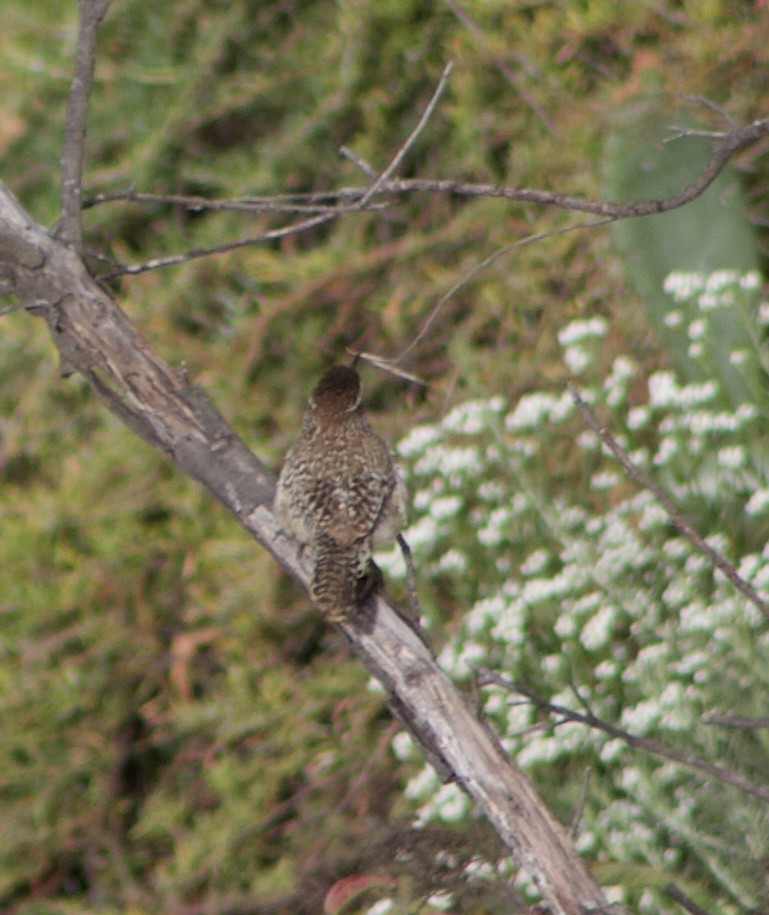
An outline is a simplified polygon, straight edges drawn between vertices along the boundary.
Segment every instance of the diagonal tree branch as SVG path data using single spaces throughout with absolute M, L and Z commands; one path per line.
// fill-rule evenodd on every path
M 570 384 L 569 388 L 572 398 L 580 410 L 587 425 L 594 431 L 606 448 L 610 450 L 626 471 L 632 480 L 652 493 L 680 533 L 688 539 L 733 585 L 741 593 L 769 620 L 769 606 L 740 574 L 733 564 L 711 547 L 680 511 L 666 491 L 635 464 L 613 435 L 602 425 L 599 419 L 575 386 Z
M 666 884 L 665 892 L 669 897 L 680 905 L 684 910 L 692 915 L 707 915 L 709 914 L 686 895 L 673 883 Z
M 710 762 L 687 752 L 674 749 L 657 740 L 637 736 L 599 718 L 587 709 L 582 713 L 561 705 L 552 703 L 535 693 L 524 685 L 510 680 L 497 672 L 485 668 L 478 671 L 481 685 L 494 684 L 524 697 L 537 708 L 557 716 L 563 720 L 578 723 L 601 731 L 609 736 L 624 741 L 628 746 L 677 763 L 687 768 L 700 771 L 722 782 L 745 792 L 764 801 L 769 801 L 769 789 L 722 765 Z
M 310 573 L 297 551 L 297 545 L 278 530 L 270 509 L 274 492 L 274 478 L 230 428 L 204 394 L 156 355 L 128 320 L 113 298 L 91 278 L 77 252 L 36 224 L 0 182 L 0 270 L 13 277 L 16 297 L 31 313 L 45 319 L 61 356 L 63 373 L 80 372 L 89 380 L 96 395 L 111 411 L 149 443 L 164 451 L 181 470 L 200 482 L 230 511 L 252 538 L 264 546 L 301 585 L 306 587 Z M 339 626 L 357 655 L 388 692 L 393 709 L 406 724 L 428 760 L 444 778 L 455 780 L 485 813 L 518 864 L 526 870 L 555 915 L 578 915 L 608 911 L 603 893 L 591 877 L 562 828 L 543 805 L 527 776 L 512 764 L 495 735 L 438 666 L 427 647 L 383 595 L 376 595 L 357 619 Z
M 81 217 L 82 179 L 87 110 L 93 78 L 98 30 L 110 4 L 110 0 L 79 0 L 79 22 L 76 61 L 66 111 L 66 126 L 61 161 L 61 215 L 57 230 L 60 238 L 79 252 L 82 248 L 82 222 Z

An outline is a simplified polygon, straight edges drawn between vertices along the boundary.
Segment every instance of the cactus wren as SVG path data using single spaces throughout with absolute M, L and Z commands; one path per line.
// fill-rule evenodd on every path
M 336 365 L 325 373 L 314 389 L 303 417 L 301 437 L 289 450 L 278 481 L 274 507 L 275 517 L 282 530 L 311 548 L 315 567 L 310 589 L 310 598 L 330 621 L 346 619 L 358 607 L 366 578 L 372 570 L 371 554 L 373 547 L 391 542 L 405 525 L 405 491 L 386 443 L 368 426 L 361 402 L 360 378 L 353 368 Z

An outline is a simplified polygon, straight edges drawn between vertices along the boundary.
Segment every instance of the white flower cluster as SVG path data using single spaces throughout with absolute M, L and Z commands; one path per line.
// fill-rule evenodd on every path
M 747 377 L 754 373 L 750 370 L 761 362 L 755 329 L 769 320 L 769 306 L 756 303 L 756 294 L 762 283 L 762 277 L 756 270 L 741 274 L 733 270 L 718 270 L 708 275 L 690 272 L 673 272 L 664 280 L 663 289 L 673 303 L 663 317 L 664 324 L 672 330 L 680 332 L 688 341 L 686 351 L 690 360 L 711 366 L 716 365 L 725 346 L 733 346 L 727 358 L 734 367 L 748 369 Z
M 563 359 L 572 374 L 580 374 L 592 365 L 596 350 L 595 343 L 606 335 L 608 328 L 608 323 L 603 317 L 598 316 L 588 319 L 579 319 L 571 322 L 558 333 L 558 340 L 563 350 Z
M 648 380 L 649 404 L 656 408 L 665 408 L 672 407 L 686 409 L 712 401 L 719 392 L 718 384 L 712 380 L 697 384 L 687 384 L 680 387 L 673 371 L 660 371 L 651 375 Z
M 573 412 L 574 407 L 573 400 L 567 391 L 558 396 L 545 393 L 537 392 L 522 396 L 513 411 L 505 418 L 505 428 L 509 431 L 517 431 L 534 430 L 547 423 L 560 423 Z
M 454 676 L 465 677 L 487 665 L 532 684 L 551 701 L 580 710 L 586 703 L 592 712 L 636 734 L 681 743 L 703 756 L 716 738 L 710 728 L 698 749 L 701 714 L 718 704 L 752 698 L 756 682 L 769 690 L 769 677 L 755 658 L 765 619 L 675 527 L 652 493 L 637 489 L 592 431 L 580 430 L 570 393 L 533 391 L 508 407 L 500 398 L 472 401 L 452 409 L 439 424 L 414 429 L 397 449 L 409 466 L 416 517 L 407 535 L 423 577 L 442 581 L 440 591 L 468 608 L 441 651 L 440 662 Z M 607 425 L 636 462 L 654 474 L 697 517 L 709 519 L 709 543 L 727 558 L 738 542 L 729 519 L 737 518 L 742 541 L 750 524 L 769 521 L 769 461 L 763 441 L 763 408 L 749 402 L 732 405 L 716 379 L 681 382 L 671 370 L 649 376 L 646 402 L 639 402 L 638 364 L 620 355 L 603 378 L 583 385 L 583 397 L 609 415 Z M 709 789 L 679 766 L 628 753 L 626 743 L 570 721 L 548 726 L 531 705 L 495 685 L 483 692 L 484 711 L 494 719 L 504 745 L 520 765 L 558 782 L 561 761 L 571 768 L 601 759 L 599 802 L 586 804 L 578 846 L 594 855 L 641 860 L 663 869 L 682 854 L 678 844 L 692 829 L 691 797 L 705 798 Z M 690 341 L 707 336 L 712 296 L 727 308 L 727 294 L 751 293 L 760 285 L 760 276 L 723 271 L 713 275 L 671 274 L 665 288 L 679 306 L 696 299 L 700 315 L 685 326 Z M 435 818 L 450 822 L 469 815 L 467 800 L 454 786 L 441 786 L 428 768 L 410 782 L 408 795 L 420 805 L 418 824 Z M 769 602 L 769 546 L 736 556 L 740 574 Z M 565 351 L 591 347 L 608 332 L 605 320 L 573 321 L 558 337 Z M 736 805 L 723 816 L 724 835 L 743 835 L 746 810 Z M 567 447 L 583 487 L 577 490 L 575 477 L 558 479 Z M 414 748 L 402 738 L 393 747 L 401 759 Z M 653 911 L 653 895 L 640 911 Z
M 731 305 L 734 301 L 732 291 L 735 286 L 746 291 L 755 291 L 761 286 L 762 278 L 756 270 L 741 275 L 735 270 L 718 270 L 706 276 L 695 272 L 673 272 L 666 277 L 663 286 L 664 291 L 677 303 L 696 300 L 702 310 L 706 311 L 719 305 Z M 714 300 L 718 305 L 713 305 Z

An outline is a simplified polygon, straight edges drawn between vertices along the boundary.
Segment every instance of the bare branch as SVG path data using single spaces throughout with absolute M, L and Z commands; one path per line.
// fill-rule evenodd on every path
M 433 181 L 422 179 L 413 179 L 393 182 L 382 189 L 393 194 L 414 191 L 436 193 L 449 193 L 464 197 L 496 197 L 523 202 L 534 203 L 587 213 L 612 219 L 635 218 L 663 213 L 680 207 L 701 195 L 713 182 L 736 153 L 762 137 L 769 135 L 769 119 L 764 119 L 723 134 L 721 141 L 715 144 L 711 159 L 700 175 L 689 185 L 681 191 L 667 197 L 630 203 L 596 202 L 546 191 L 494 185 L 470 184 L 454 181 Z
M 598 436 L 606 447 L 610 450 L 636 483 L 653 494 L 679 532 L 684 536 L 724 574 L 727 578 L 764 616 L 769 622 L 769 605 L 760 597 L 752 586 L 742 578 L 736 568 L 720 554 L 712 548 L 683 515 L 665 490 L 635 464 L 613 435 L 603 426 L 595 413 L 583 398 L 576 387 L 570 384 L 569 389 L 587 424 Z
M 383 173 L 367 190 L 354 194 L 351 202 L 345 205 L 300 204 L 296 200 L 251 198 L 235 201 L 206 202 L 203 198 L 172 195 L 139 194 L 133 191 L 120 195 L 102 195 L 89 200 L 89 205 L 120 199 L 130 201 L 173 203 L 182 204 L 193 210 L 200 210 L 204 208 L 259 211 L 317 213 L 317 217 L 243 239 L 218 245 L 191 249 L 183 254 L 157 258 L 140 264 L 126 265 L 102 277 L 105 281 L 127 273 L 133 275 L 154 269 L 180 264 L 192 259 L 225 252 L 298 233 L 325 223 L 344 213 L 369 209 L 380 209 L 388 204 L 371 204 L 372 198 L 381 192 L 382 186 L 388 182 L 419 135 L 424 130 L 442 95 L 453 65 L 449 63 L 445 67 L 437 87 L 418 123 Z M 362 168 L 366 164 L 343 146 L 344 154 Z
M 122 266 L 115 270 L 100 277 L 101 280 L 110 280 L 122 275 L 134 275 L 158 268 L 180 264 L 193 259 L 226 252 L 255 244 L 262 241 L 274 240 L 304 231 L 328 222 L 336 218 L 340 211 L 335 209 L 332 213 L 318 216 L 287 226 L 235 241 L 207 247 L 193 248 L 182 254 L 167 256 L 136 264 Z
M 527 236 L 501 248 L 494 252 L 475 266 L 469 271 L 442 296 L 429 313 L 417 335 L 409 344 L 391 363 L 396 364 L 404 360 L 409 353 L 416 348 L 429 331 L 432 325 L 447 302 L 461 289 L 480 273 L 501 257 L 520 247 L 548 238 L 583 229 L 602 225 L 614 221 L 610 219 L 600 219 L 598 220 L 585 221 L 561 228 Z
M 373 179 L 377 179 L 377 172 L 372 166 L 356 153 L 347 146 L 342 146 L 339 150 L 339 155 L 350 161 L 354 164 L 369 177 Z
M 371 205 L 370 201 L 396 170 L 419 135 L 425 128 L 443 93 L 453 64 L 449 63 L 445 67 L 437 87 L 420 120 L 380 177 L 351 204 L 340 206 L 303 205 L 297 202 L 284 203 L 273 199 L 253 199 L 212 202 L 197 198 L 168 195 L 140 194 L 133 191 L 120 195 L 101 195 L 89 200 L 88 205 L 119 199 L 145 202 L 180 203 L 195 211 L 203 208 L 258 211 L 314 213 L 318 216 L 293 225 L 276 229 L 240 240 L 217 245 L 192 249 L 183 254 L 154 259 L 145 263 L 124 266 L 102 277 L 105 281 L 126 274 L 137 274 L 152 269 L 179 264 L 195 258 L 221 253 L 298 233 L 322 224 L 346 212 L 381 208 L 382 204 Z M 79 231 L 81 162 L 77 174 L 77 210 Z M 365 164 L 350 151 L 343 147 L 344 154 L 362 168 Z M 110 0 L 80 0 L 84 4 L 98 2 L 104 5 L 105 10 Z M 90 45 L 92 76 L 95 33 Z M 82 158 L 82 135 L 79 150 Z M 83 242 L 80 234 L 77 247 Z M 82 45 L 87 46 L 84 38 Z
M 717 139 L 709 163 L 698 177 L 684 189 L 670 196 L 644 201 L 626 203 L 594 201 L 544 190 L 468 182 L 452 179 L 433 179 L 421 178 L 388 180 L 371 187 L 349 187 L 321 193 L 304 194 L 208 201 L 204 198 L 173 195 L 140 194 L 135 192 L 97 196 L 89 199 L 87 205 L 118 201 L 170 202 L 186 205 L 193 209 L 268 209 L 271 203 L 342 201 L 362 207 L 361 200 L 383 195 L 408 195 L 416 193 L 447 194 L 465 198 L 501 198 L 516 202 L 531 203 L 590 214 L 612 220 L 649 216 L 673 210 L 694 200 L 708 188 L 735 154 L 762 137 L 769 136 L 769 118 L 724 133 L 716 132 L 696 133 Z M 348 212 L 356 206 L 344 206 L 339 212 Z
M 665 892 L 669 897 L 680 905 L 684 910 L 692 915 L 707 915 L 709 914 L 686 895 L 673 883 L 666 884 Z
M 701 720 L 705 724 L 736 729 L 753 730 L 765 729 L 769 728 L 769 717 L 754 717 L 738 715 L 732 712 L 722 713 L 713 712 L 703 716 Z
M 268 196 L 246 196 L 238 198 L 211 199 L 193 195 L 146 193 L 132 189 L 128 191 L 93 195 L 83 202 L 83 210 L 102 204 L 114 202 L 145 203 L 183 207 L 193 212 L 214 211 L 237 211 L 257 213 L 318 214 L 326 213 L 337 214 L 363 209 L 368 210 L 380 210 L 391 206 L 386 202 L 369 202 L 365 207 L 357 203 L 353 206 L 342 206 L 338 203 L 323 203 L 324 200 L 343 200 L 347 195 L 356 201 L 361 193 L 348 194 L 345 190 L 321 193 L 291 194 Z
M 605 733 L 614 738 L 621 739 L 631 747 L 670 760 L 688 768 L 704 772 L 722 782 L 743 791 L 764 801 L 769 801 L 769 788 L 754 782 L 742 775 L 716 763 L 712 763 L 693 754 L 671 748 L 659 741 L 634 735 L 599 718 L 589 711 L 580 712 L 547 701 L 522 684 L 511 680 L 496 672 L 483 668 L 478 671 L 480 685 L 486 685 L 492 683 L 525 697 L 537 708 L 558 716 L 564 720 L 582 724 Z
M 399 167 L 411 147 L 425 127 L 434 112 L 446 86 L 450 74 L 453 68 L 453 63 L 449 62 L 444 68 L 442 75 L 430 101 L 416 126 L 397 152 L 390 163 L 380 176 L 371 186 L 362 197 L 359 206 L 363 207 L 377 194 L 382 186 L 386 184 Z
M 414 193 L 448 194 L 464 198 L 501 198 L 517 202 L 532 203 L 599 216 L 599 220 L 525 238 L 505 247 L 477 267 L 461 284 L 505 252 L 521 245 L 564 232 L 608 223 L 625 218 L 635 218 L 663 213 L 682 206 L 700 196 L 715 180 L 733 155 L 761 137 L 769 135 L 769 118 L 719 135 L 710 161 L 698 178 L 680 192 L 667 197 L 625 204 L 593 201 L 547 191 L 498 185 L 470 183 L 456 180 L 411 179 L 389 180 L 391 174 L 431 115 L 448 76 L 444 70 L 444 76 L 419 123 L 380 178 L 369 187 L 351 187 L 320 193 L 210 200 L 196 196 L 152 194 L 133 191 L 95 196 L 86 201 L 87 206 L 116 201 L 177 204 L 198 212 L 206 209 L 317 214 L 317 219 L 313 218 L 234 241 L 121 267 L 102 278 L 107 279 L 124 274 L 136 274 L 163 267 L 177 265 L 191 259 L 224 252 L 299 233 L 351 212 L 387 208 L 391 203 L 374 201 L 373 197 L 410 195 Z M 403 358 L 423 337 L 436 316 L 431 314 L 420 335 L 398 359 Z M 355 163 L 365 171 L 371 168 L 361 160 Z M 346 151 L 346 157 L 356 162 L 355 154 Z M 435 308 L 436 315 L 446 300 L 442 300 Z M 454 295 L 456 287 L 446 295 Z
M 79 0 L 79 23 L 76 60 L 66 111 L 66 126 L 61 162 L 61 214 L 58 230 L 59 237 L 78 251 L 82 250 L 82 222 L 81 218 L 82 178 L 87 109 L 92 84 L 95 61 L 96 42 L 99 26 L 110 4 L 110 0 Z
M 738 129 L 738 123 L 724 107 L 704 96 L 687 94 L 683 96 L 684 101 L 692 105 L 701 106 L 721 118 L 724 122 L 731 130 Z

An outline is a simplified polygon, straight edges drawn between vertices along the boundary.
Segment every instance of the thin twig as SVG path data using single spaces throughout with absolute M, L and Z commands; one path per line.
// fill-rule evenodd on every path
M 723 120 L 729 126 L 730 130 L 738 129 L 738 123 L 724 107 L 704 96 L 684 94 L 683 100 L 689 104 L 703 107 Z
M 81 217 L 82 179 L 87 110 L 92 85 L 95 62 L 96 42 L 99 26 L 110 4 L 110 0 L 79 0 L 79 22 L 76 61 L 66 111 L 66 126 L 61 161 L 61 215 L 57 231 L 60 238 L 79 252 L 82 248 L 82 222 Z
M 482 668 L 477 671 L 480 685 L 493 684 L 525 697 L 537 708 L 559 716 L 569 721 L 582 724 L 605 733 L 614 738 L 621 739 L 631 747 L 675 762 L 687 768 L 704 772 L 720 781 L 765 801 L 769 801 L 769 788 L 754 782 L 746 777 L 719 764 L 710 762 L 692 754 L 671 748 L 659 741 L 634 735 L 599 718 L 589 711 L 583 713 L 547 701 L 522 684 L 511 680 L 492 670 Z
M 247 195 L 230 198 L 208 198 L 197 195 L 191 195 L 139 192 L 133 187 L 126 190 L 92 195 L 83 201 L 83 209 L 107 203 L 122 202 L 135 202 L 180 205 L 197 212 L 209 209 L 218 210 L 237 210 L 259 212 L 296 212 L 291 207 L 315 204 L 319 205 L 324 201 L 359 201 L 367 189 L 357 187 L 320 191 L 286 193 L 271 195 Z
M 453 63 L 449 62 L 444 68 L 442 75 L 434 92 L 417 125 L 396 153 L 388 166 L 366 192 L 359 203 L 361 207 L 365 206 L 372 197 L 377 194 L 383 185 L 387 183 L 398 168 L 405 157 L 408 151 L 426 126 L 436 107 L 445 89 L 450 74 L 453 68 Z
M 252 245 L 261 241 L 274 240 L 318 226 L 330 221 L 339 214 L 335 212 L 330 214 L 324 214 L 287 226 L 265 232 L 258 235 L 213 246 L 189 249 L 186 253 L 157 258 L 149 261 L 131 265 L 125 265 L 99 278 L 102 280 L 110 280 L 122 275 L 135 275 L 150 270 L 162 267 L 180 264 L 192 259 L 225 252 Z
M 420 385 L 424 387 L 428 387 L 428 383 L 420 377 L 412 373 L 406 371 L 400 368 L 393 362 L 374 353 L 360 350 L 353 350 L 348 347 L 346 351 L 360 360 L 371 365 L 380 370 L 386 372 L 399 379 Z
M 721 140 L 727 135 L 722 131 L 709 131 L 685 127 L 680 127 L 676 125 L 672 125 L 668 128 L 673 132 L 670 136 L 663 138 L 662 143 L 666 145 L 672 142 L 685 138 L 695 138 L 713 140 Z
M 576 841 L 578 837 L 582 819 L 587 803 L 592 773 L 592 766 L 587 766 L 584 770 L 583 775 L 582 786 L 576 808 L 572 816 L 570 834 L 572 841 Z
M 723 713 L 714 712 L 704 715 L 701 719 L 702 723 L 707 725 L 724 727 L 728 728 L 750 730 L 757 730 L 769 728 L 769 717 L 759 717 L 741 716 L 731 712 Z
M 733 564 L 711 547 L 684 516 L 664 489 L 635 464 L 613 435 L 603 426 L 595 413 L 583 398 L 576 387 L 570 384 L 569 389 L 587 424 L 598 436 L 605 446 L 610 450 L 636 483 L 653 494 L 679 532 L 684 536 L 723 573 L 726 577 L 765 617 L 769 622 L 769 605 L 760 597 L 752 586 L 742 578 Z
M 324 193 L 275 195 L 270 197 L 249 196 L 238 198 L 210 199 L 198 196 L 139 192 L 132 190 L 121 192 L 98 194 L 90 197 L 83 202 L 83 209 L 110 202 L 150 203 L 164 205 L 180 206 L 194 212 L 211 211 L 236 211 L 258 213 L 319 214 L 324 213 L 336 214 L 353 210 L 380 210 L 391 206 L 389 202 L 370 202 L 364 207 L 357 203 L 353 206 L 340 207 L 340 203 L 321 203 L 328 199 L 338 200 L 348 196 L 343 188 L 341 191 Z M 352 198 L 357 199 L 360 195 L 357 191 Z
M 544 109 L 528 91 L 524 83 L 512 70 L 505 61 L 491 50 L 489 41 L 476 21 L 471 17 L 469 13 L 452 0 L 442 0 L 445 4 L 471 35 L 475 41 L 489 56 L 496 69 L 518 94 L 525 104 L 536 114 L 551 136 L 555 136 L 556 132 L 554 124 Z M 516 62 L 523 66 L 526 60 L 520 55 L 512 55 L 517 58 Z M 540 74 L 529 74 L 535 77 Z M 514 54 L 508 50 L 508 54 Z
M 684 910 L 692 915 L 710 915 L 685 894 L 673 883 L 670 883 L 665 886 L 664 893 L 680 905 Z
M 610 218 L 595 220 L 585 221 L 557 229 L 531 235 L 511 243 L 499 249 L 477 264 L 469 271 L 442 296 L 429 313 L 419 332 L 407 347 L 392 362 L 396 364 L 404 360 L 407 355 L 424 339 L 438 315 L 447 302 L 461 289 L 480 273 L 501 257 L 520 247 L 549 238 L 586 228 L 598 226 L 614 221 Z
M 354 164 L 369 177 L 373 179 L 377 179 L 377 172 L 369 163 L 347 146 L 342 146 L 339 150 L 339 155 L 350 161 Z

